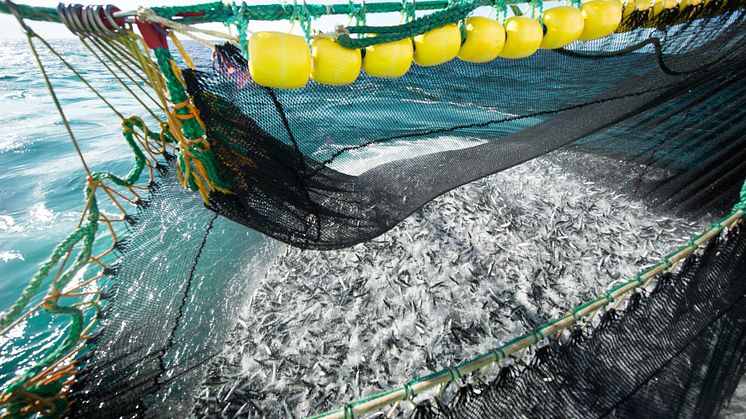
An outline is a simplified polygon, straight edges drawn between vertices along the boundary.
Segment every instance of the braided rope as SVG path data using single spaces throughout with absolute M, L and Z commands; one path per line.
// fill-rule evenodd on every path
M 184 185 L 195 191 L 199 191 L 207 204 L 210 191 L 219 190 L 228 193 L 230 184 L 219 175 L 219 164 L 209 148 L 209 144 L 205 138 L 205 127 L 199 118 L 198 111 L 193 106 L 186 92 L 180 71 L 168 49 L 162 48 L 154 48 L 153 52 L 157 60 L 158 67 L 165 81 L 170 100 L 173 105 L 173 112 L 168 113 L 170 129 L 175 136 L 180 146 L 178 158 L 180 169 L 180 179 Z
M 310 20 L 325 15 L 350 15 L 356 19 L 356 24 L 338 29 L 335 33 L 320 35 L 324 37 L 334 37 L 342 45 L 348 48 L 363 48 L 385 42 L 391 42 L 415 36 L 436 28 L 462 20 L 478 7 L 487 6 L 494 7 L 504 20 L 509 6 L 517 16 L 523 14 L 517 4 L 527 4 L 531 6 L 531 15 L 540 20 L 543 12 L 543 0 L 441 0 L 405 1 L 363 4 L 358 7 L 350 4 L 297 4 L 250 5 L 243 3 L 238 7 L 220 2 L 206 3 L 196 5 L 141 8 L 138 12 L 139 18 L 167 26 L 199 42 L 211 47 L 210 43 L 194 35 L 193 31 L 218 37 L 241 46 L 243 52 L 247 50 L 246 39 L 248 22 L 252 20 L 274 21 L 279 20 L 300 21 L 307 38 L 314 38 L 310 34 Z M 689 5 L 683 13 L 672 9 L 654 16 L 651 8 L 634 12 L 625 18 L 618 30 L 622 31 L 644 26 L 651 27 L 677 23 L 703 16 L 712 16 L 740 6 L 740 1 L 714 0 L 695 7 Z M 408 16 L 407 22 L 400 25 L 379 27 L 364 25 L 365 14 L 401 12 Z M 52 21 L 60 21 L 56 10 L 18 5 L 19 14 L 25 18 Z M 239 38 L 221 32 L 196 28 L 190 25 L 209 22 L 236 23 L 239 30 Z M 439 10 L 433 14 L 414 19 L 415 10 Z M 0 0 L 0 12 L 8 12 L 7 4 Z M 572 4 L 579 5 L 578 0 L 571 0 Z M 350 34 L 357 35 L 354 40 Z M 366 34 L 378 36 L 362 36 Z
M 4 404 L 4 416 L 31 415 L 38 413 L 49 416 L 64 416 L 69 408 L 64 392 L 77 370 L 75 355 L 85 348 L 91 337 L 90 333 L 98 319 L 101 290 L 82 291 L 90 284 L 111 273 L 102 259 L 114 251 L 118 242 L 113 223 L 127 221 L 129 216 L 117 199 L 123 199 L 137 206 L 140 198 L 135 189 L 148 189 L 134 184 L 140 180 L 146 167 L 151 168 L 149 180 L 153 181 L 152 164 L 137 142 L 145 146 L 147 153 L 153 157 L 153 149 L 149 147 L 148 141 L 161 141 L 161 147 L 172 138 L 168 135 L 149 131 L 142 120 L 136 117 L 125 118 L 78 72 L 71 68 L 77 77 L 122 120 L 123 136 L 133 153 L 135 160 L 129 172 L 123 178 L 108 172 L 91 172 L 78 148 L 75 137 L 67 122 L 64 112 L 33 41 L 37 40 L 49 50 L 55 58 L 70 66 L 48 43 L 24 25 L 18 13 L 14 13 L 25 31 L 30 48 L 56 107 L 87 174 L 84 209 L 76 229 L 54 248 L 48 259 L 42 263 L 13 305 L 0 315 L 0 335 L 4 334 L 33 313 L 41 309 L 56 317 L 64 316 L 69 319 L 63 339 L 48 353 L 8 384 L 0 396 L 0 403 Z M 93 256 L 94 244 L 102 222 L 107 226 L 112 240 L 111 248 Z M 97 191 L 103 191 L 114 206 L 122 212 L 122 218 L 114 220 L 100 211 Z M 103 269 L 85 281 L 73 282 L 89 265 L 97 265 Z M 49 282 L 48 289 L 36 306 L 29 307 L 42 291 L 42 284 Z M 90 300 L 70 303 L 69 297 L 95 296 Z M 106 184 L 122 187 L 135 198 L 130 198 Z M 77 251 L 72 261 L 67 260 Z

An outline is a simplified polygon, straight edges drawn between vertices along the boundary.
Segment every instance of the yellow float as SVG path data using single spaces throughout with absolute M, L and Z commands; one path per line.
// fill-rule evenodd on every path
M 461 33 L 459 27 L 455 24 L 448 24 L 446 25 L 429 31 L 414 38 L 414 61 L 421 66 L 432 66 L 444 63 L 449 61 L 456 57 L 461 47 Z
M 582 5 L 581 8 L 584 18 L 584 28 L 579 38 L 581 40 L 592 40 L 602 38 L 611 34 L 619 27 L 622 17 L 622 7 L 618 0 L 594 0 Z
M 311 78 L 315 81 L 319 83 L 331 85 L 343 85 L 353 83 L 358 77 L 361 69 L 362 61 L 360 50 L 356 49 L 348 49 L 343 47 L 333 40 L 328 38 L 320 38 L 313 41 L 311 48 L 311 56 L 312 60 L 311 71 Z
M 464 23 L 466 34 L 465 40 L 458 53 L 458 58 L 463 61 L 475 63 L 481 63 L 488 62 L 496 58 L 503 48 L 505 41 L 505 31 L 502 25 L 495 20 L 483 17 L 469 17 Z
M 257 32 L 251 36 L 249 43 L 249 70 L 253 80 L 260 85 L 275 88 L 297 88 L 302 87 L 308 82 L 311 70 L 311 56 L 309 46 L 303 37 L 285 33 L 275 32 Z
M 562 6 L 547 10 L 542 14 L 542 19 L 545 29 L 545 31 L 541 45 L 542 49 L 554 49 L 563 47 L 579 39 L 584 27 L 584 18 L 582 13 L 578 8 L 567 6 Z
M 535 53 L 541 47 L 543 36 L 543 29 L 539 23 L 535 20 L 527 17 L 519 16 L 515 16 L 506 20 L 505 25 L 506 38 L 504 47 L 498 56 L 503 58 L 516 59 L 528 57 Z
M 365 49 L 365 56 L 363 59 L 363 71 L 369 75 L 377 77 L 392 78 L 396 78 L 401 77 L 407 73 L 413 61 L 413 46 L 410 39 L 402 39 L 402 40 L 370 46 Z

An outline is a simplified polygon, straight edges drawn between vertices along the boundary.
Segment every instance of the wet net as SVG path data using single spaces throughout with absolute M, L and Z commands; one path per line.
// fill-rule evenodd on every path
M 103 269 L 95 312 L 77 320 L 96 319 L 97 326 L 73 333 L 36 367 L 20 362 L 21 377 L 3 387 L 4 414 L 73 416 L 178 417 L 192 413 L 196 387 L 204 378 L 205 366 L 223 350 L 226 335 L 235 325 L 236 309 L 262 274 L 262 255 L 255 231 L 301 249 L 326 250 L 350 247 L 382 235 L 444 193 L 559 149 L 580 157 L 562 168 L 685 219 L 717 218 L 715 226 L 653 266 L 558 319 L 547 322 L 491 352 L 385 392 L 347 404 L 320 416 L 341 418 L 358 417 L 395 405 L 394 414 L 411 413 L 397 406 L 409 399 L 414 417 L 584 417 L 715 417 L 728 401 L 744 371 L 746 242 L 740 225 L 746 193 L 742 188 L 746 173 L 746 54 L 746 18 L 741 0 L 713 1 L 628 9 L 616 32 L 602 39 L 575 42 L 557 50 L 540 50 L 528 58 L 476 64 L 455 60 L 433 67 L 413 66 L 403 78 L 387 79 L 361 74 L 353 85 L 331 86 L 312 82 L 299 89 L 268 88 L 252 82 L 245 50 L 247 21 L 291 19 L 310 26 L 310 15 L 340 13 L 341 7 L 207 5 L 139 10 L 136 20 L 144 40 L 125 27 L 103 37 L 88 26 L 99 16 L 120 19 L 108 8 L 27 8 L 4 3 L 1 9 L 29 19 L 61 21 L 104 55 L 102 62 L 134 67 L 161 107 L 160 134 L 130 120 L 125 133 L 141 132 L 138 165 L 152 168 L 148 185 L 135 201 L 137 209 L 123 218 L 126 232 L 114 237 L 116 251 Z M 351 47 L 411 37 L 464 18 L 478 6 L 491 5 L 507 16 L 508 2 L 434 2 L 388 5 L 378 11 L 410 11 L 410 23 L 379 30 L 377 37 L 354 37 L 372 26 L 358 25 L 337 33 L 338 43 Z M 194 65 L 174 34 L 203 34 L 189 25 L 213 20 L 236 25 L 240 36 L 215 46 L 211 66 Z M 59 299 L 76 297 L 54 278 L 49 295 L 37 307 L 68 315 Z M 239 411 L 225 409 L 212 415 L 268 415 L 248 403 Z M 0 324 L 5 332 L 24 320 L 15 308 Z M 88 192 L 94 195 L 111 176 L 90 176 Z M 583 156 L 603 157 L 606 167 L 583 164 Z M 443 10 L 417 19 L 413 7 Z M 185 57 L 177 64 L 165 43 L 167 31 L 175 53 Z M 132 190 L 137 175 L 115 184 Z M 360 18 L 363 8 L 352 6 L 345 12 Z M 538 2 L 531 13 L 538 17 L 543 5 Z
M 607 310 L 591 334 L 579 327 L 569 331 L 564 340 L 554 341 L 537 349 L 531 361 L 514 364 L 498 372 L 495 380 L 462 386 L 447 402 L 420 403 L 415 412 L 415 417 L 464 418 L 507 417 L 557 417 L 557 412 L 566 417 L 675 417 L 685 418 L 717 417 L 742 375 L 746 336 L 744 332 L 744 252 L 746 248 L 742 228 L 715 241 L 700 255 L 689 259 L 676 275 L 667 274 L 660 277 L 648 296 L 632 295 L 625 310 Z

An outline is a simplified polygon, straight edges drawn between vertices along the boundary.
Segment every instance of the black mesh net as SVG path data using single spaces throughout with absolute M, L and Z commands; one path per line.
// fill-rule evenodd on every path
M 261 256 L 251 231 L 219 217 L 204 208 L 200 198 L 187 191 L 179 184 L 173 171 L 163 170 L 159 182 L 151 187 L 152 198 L 132 220 L 132 226 L 118 247 L 121 256 L 112 273 L 101 327 L 93 348 L 83 359 L 84 368 L 76 381 L 74 390 L 73 417 L 100 417 L 104 411 L 107 417 L 131 417 L 141 415 L 150 407 L 150 416 L 186 417 L 190 409 L 191 397 L 189 389 L 199 382 L 199 367 L 216 355 L 235 316 L 239 300 L 252 280 L 248 266 Z M 243 246 L 224 247 L 223 243 L 248 243 Z
M 744 371 L 744 356 L 746 352 L 746 237 L 741 228 L 710 245 L 701 256 L 690 258 L 678 274 L 662 276 L 649 297 L 633 296 L 630 305 L 621 313 L 607 311 L 598 326 L 589 334 L 580 329 L 573 330 L 571 338 L 538 349 L 531 362 L 505 368 L 490 384 L 463 386 L 450 401 L 422 403 L 415 412 L 416 417 L 468 418 L 509 417 L 552 418 L 556 417 L 685 418 L 716 417 L 729 398 Z
M 295 246 L 310 249 L 334 249 L 360 243 L 384 233 L 432 199 L 456 187 L 561 148 L 634 163 L 635 173 L 620 180 L 602 167 L 579 165 L 566 167 L 685 216 L 725 213 L 735 201 L 746 173 L 744 17 L 738 1 L 707 3 L 713 17 L 619 33 L 601 40 L 577 43 L 563 51 L 541 51 L 528 59 L 476 65 L 457 61 L 432 68 L 415 67 L 403 79 L 380 79 L 364 76 L 351 86 L 335 87 L 312 84 L 297 90 L 278 90 L 242 83 L 247 77 L 224 71 L 227 66 L 245 72 L 246 62 L 233 47 L 221 47 L 215 71 L 183 71 L 188 88 L 207 128 L 207 136 L 234 193 L 210 195 L 209 212 L 195 196 L 180 189 L 172 174 L 164 173 L 150 203 L 132 226 L 112 283 L 103 331 L 86 360 L 73 395 L 73 416 L 183 416 L 189 413 L 195 383 L 201 379 L 201 366 L 219 350 L 235 316 L 235 300 L 243 297 L 257 272 L 250 265 L 263 255 L 247 241 L 248 230 L 226 218 Z M 674 278 L 663 279 L 654 294 L 587 336 L 578 334 L 571 343 L 545 349 L 533 364 L 508 371 L 492 384 L 460 391 L 457 399 L 420 407 L 415 413 L 448 417 L 555 417 L 640 416 L 647 417 L 703 417 L 715 415 L 743 371 L 745 241 L 740 231 L 714 245 Z M 384 157 L 384 163 L 369 167 L 364 163 L 371 152 Z
M 235 73 L 186 72 L 186 82 L 205 123 L 216 154 L 233 183 L 233 194 L 212 196 L 211 206 L 217 213 L 298 247 L 324 249 L 350 246 L 382 234 L 435 197 L 451 189 L 578 141 L 581 149 L 639 162 L 647 168 L 667 170 L 666 178 L 651 181 L 641 172 L 641 189 L 658 202 L 683 210 L 707 211 L 737 197 L 738 180 L 744 178 L 743 147 L 732 135 L 740 136 L 742 122 L 726 111 L 714 118 L 711 98 L 725 90 L 735 98 L 725 106 L 738 106 L 743 68 L 743 14 L 735 13 L 693 21 L 664 30 L 642 29 L 582 44 L 583 51 L 561 52 L 543 50 L 528 59 L 477 64 L 455 61 L 433 68 L 414 67 L 406 78 L 391 80 L 362 76 L 355 84 L 341 88 L 313 84 L 299 90 L 277 90 L 237 83 Z M 371 148 L 396 144 L 395 160 L 360 173 L 358 156 Z M 221 52 L 237 71 L 248 68 L 245 59 L 230 46 Z M 426 142 L 432 152 L 423 155 L 415 149 Z

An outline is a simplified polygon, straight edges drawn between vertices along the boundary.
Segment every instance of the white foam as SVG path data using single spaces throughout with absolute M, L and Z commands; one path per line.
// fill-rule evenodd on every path
M 0 251 L 0 261 L 4 262 L 8 262 L 13 260 L 17 260 L 24 261 L 25 259 L 22 254 L 22 253 L 19 252 L 14 250 L 9 250 L 11 251 Z
M 409 158 L 444 151 L 468 148 L 485 143 L 485 141 L 474 138 L 464 138 L 449 136 L 442 136 L 429 139 L 402 140 L 370 145 L 360 149 L 351 150 L 334 160 L 329 166 L 338 171 L 352 175 L 358 175 L 380 165 L 405 158 Z

